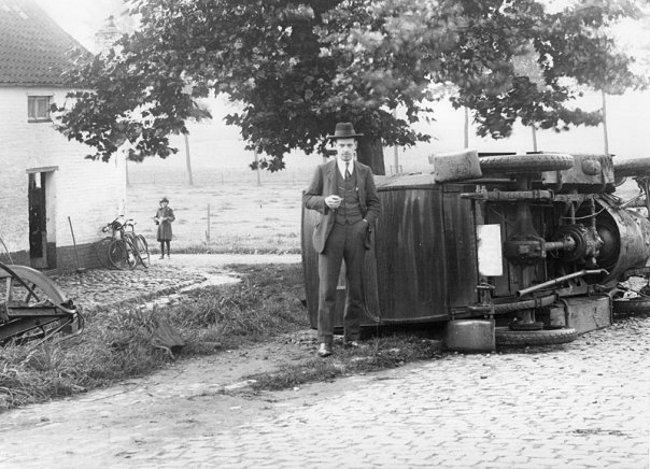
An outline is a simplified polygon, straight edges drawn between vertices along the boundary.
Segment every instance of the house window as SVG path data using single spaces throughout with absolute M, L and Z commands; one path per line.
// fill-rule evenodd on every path
M 28 96 L 28 122 L 42 122 L 51 120 L 50 115 L 50 104 L 51 96 Z

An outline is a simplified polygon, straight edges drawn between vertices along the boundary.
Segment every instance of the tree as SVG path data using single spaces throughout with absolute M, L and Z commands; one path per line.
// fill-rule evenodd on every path
M 169 146 L 169 133 L 188 133 L 185 124 L 200 98 L 223 92 L 242 105 L 242 110 L 227 116 L 227 123 L 239 126 L 249 149 L 257 149 L 269 156 L 257 164 L 273 172 L 284 168 L 283 155 L 296 148 L 308 153 L 326 151 L 325 138 L 338 120 L 352 121 L 357 130 L 366 134 L 359 147 L 359 160 L 371 165 L 376 174 L 384 174 L 382 145 L 408 146 L 431 138 L 412 129 L 412 123 L 433 117 L 434 85 L 447 85 L 455 90 L 450 98 L 454 106 L 470 108 L 480 136 L 508 137 L 516 120 L 538 128 L 563 130 L 572 125 L 597 125 L 601 114 L 567 107 L 578 93 L 567 82 L 599 87 L 603 80 L 622 89 L 641 83 L 629 70 L 632 58 L 614 48 L 613 40 L 600 31 L 617 20 L 639 14 L 632 0 L 591 0 L 552 14 L 537 0 L 284 0 L 129 0 L 133 11 L 141 17 L 140 30 L 118 42 L 122 53 L 98 57 L 80 71 L 70 72 L 70 80 L 92 90 L 73 93 L 70 108 L 62 109 L 60 128 L 68 137 L 95 147 L 93 158 L 109 159 L 127 139 L 132 145 L 128 158 L 138 161 L 154 154 L 164 158 L 177 151 Z M 515 70 L 511 61 L 531 43 L 546 86 L 539 86 Z M 406 118 L 396 118 L 392 111 L 398 106 L 405 111 Z

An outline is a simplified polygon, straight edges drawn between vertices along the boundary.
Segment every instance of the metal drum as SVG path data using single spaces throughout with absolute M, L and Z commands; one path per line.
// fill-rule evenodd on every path
M 468 353 L 487 353 L 495 351 L 495 324 L 494 320 L 466 319 L 468 320 L 452 320 L 448 322 L 446 327 L 445 344 L 449 350 Z
M 471 202 L 459 197 L 466 187 L 450 184 L 435 184 L 430 174 L 377 177 L 376 184 L 383 211 L 376 227 L 374 248 L 367 252 L 364 285 L 368 310 L 361 326 L 373 326 L 379 324 L 422 323 L 449 319 L 452 308 L 463 308 L 468 304 L 478 301 L 475 289 L 477 283 L 476 236 Z M 316 328 L 318 303 L 318 256 L 313 248 L 311 236 L 319 215 L 316 211 L 302 209 L 302 255 L 307 303 L 311 326 Z M 339 297 L 334 325 L 341 329 L 345 296 L 344 281 L 340 280 Z
M 598 264 L 609 271 L 608 279 L 618 279 L 627 270 L 643 267 L 650 256 L 650 221 L 645 217 L 633 211 L 621 209 L 615 206 L 611 199 L 604 197 L 599 197 L 596 202 L 603 208 L 597 219 L 597 232 L 604 242 L 598 258 Z

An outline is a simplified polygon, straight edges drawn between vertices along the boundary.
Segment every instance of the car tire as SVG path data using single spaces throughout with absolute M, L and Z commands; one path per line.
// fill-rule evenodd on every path
M 496 345 L 507 346 L 536 346 L 562 344 L 572 342 L 577 338 L 577 334 L 576 330 L 572 328 L 554 329 L 535 331 L 515 331 L 511 330 L 507 327 L 497 327 L 495 330 L 495 339 Z
M 479 160 L 482 173 L 536 173 L 544 171 L 554 171 L 570 169 L 574 163 L 574 159 L 571 155 L 563 154 L 529 154 L 505 155 L 482 157 Z
M 637 176 L 641 173 L 650 173 L 650 158 L 645 157 L 641 158 L 635 158 L 631 159 L 614 161 L 614 172 L 616 178 L 622 178 L 630 176 Z
M 650 298 L 644 297 L 637 297 L 639 298 L 623 299 L 617 299 L 613 300 L 613 313 L 616 315 L 650 314 Z

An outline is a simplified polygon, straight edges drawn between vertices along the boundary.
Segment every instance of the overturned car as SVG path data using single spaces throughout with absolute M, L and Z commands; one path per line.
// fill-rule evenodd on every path
M 650 159 L 615 161 L 611 155 L 573 155 L 554 153 L 510 154 L 480 154 L 474 151 L 432 156 L 433 172 L 375 178 L 382 208 L 373 248 L 366 257 L 364 283 L 367 311 L 363 325 L 446 323 L 445 341 L 448 348 L 463 351 L 489 351 L 500 345 L 543 345 L 570 342 L 582 333 L 611 325 L 613 312 L 631 312 L 650 307 L 650 298 L 643 292 L 623 295 L 622 283 L 630 277 L 649 277 L 650 225 L 648 218 Z M 307 304 L 312 328 L 316 325 L 318 302 L 318 257 L 310 241 L 317 216 L 303 209 L 302 230 L 302 251 Z M 626 201 L 616 195 L 617 186 L 629 175 L 637 181 L 640 194 Z M 341 326 L 345 296 L 345 272 L 340 273 L 337 325 Z

